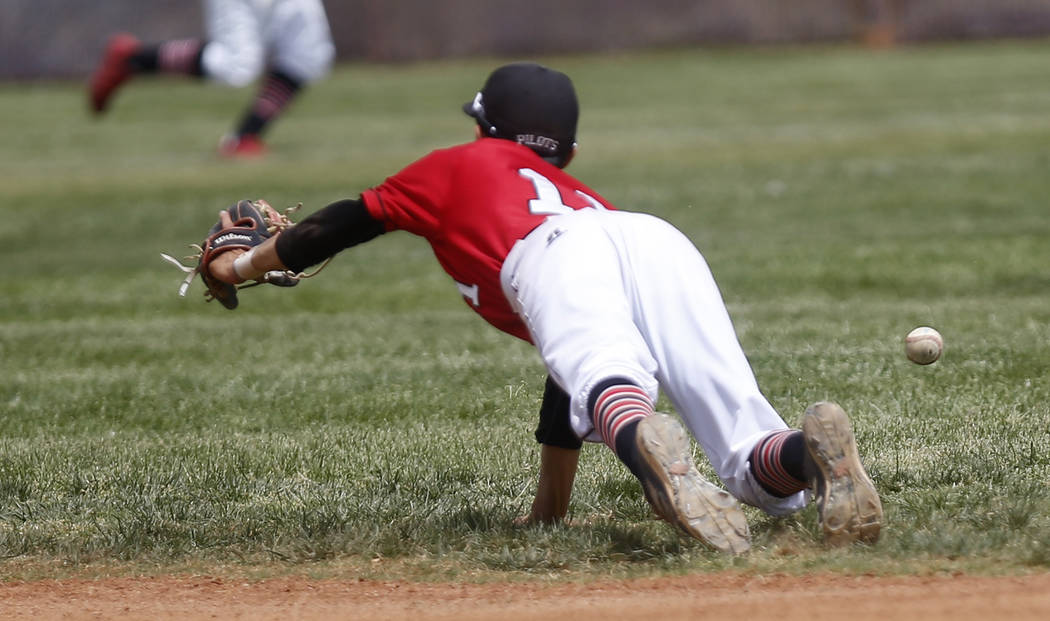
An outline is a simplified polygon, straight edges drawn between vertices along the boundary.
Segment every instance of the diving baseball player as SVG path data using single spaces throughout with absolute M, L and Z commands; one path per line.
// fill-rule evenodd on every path
M 738 500 L 778 515 L 800 510 L 815 495 L 826 540 L 834 544 L 877 541 L 882 521 L 881 502 L 860 461 L 850 424 L 843 410 L 831 402 L 817 403 L 805 412 L 801 430 L 790 429 L 760 392 L 709 268 L 695 246 L 671 224 L 650 215 L 616 210 L 603 196 L 564 171 L 574 155 L 579 104 L 568 76 L 535 63 L 516 63 L 497 68 L 464 109 L 476 122 L 476 140 L 430 153 L 354 199 L 341 200 L 268 237 L 242 241 L 253 222 L 221 212 L 217 232 L 207 240 L 200 269 L 216 282 L 233 284 L 260 279 L 277 269 L 297 273 L 347 248 L 398 229 L 424 237 L 470 307 L 496 328 L 535 344 L 549 372 L 547 413 L 560 412 L 576 439 L 604 442 L 637 478 L 657 514 L 686 533 L 724 552 L 739 553 L 749 550 L 749 530 Z M 552 459 L 544 458 L 534 518 L 557 518 L 567 501 L 576 464 L 571 442 Z M 693 464 L 688 436 L 674 417 L 653 411 L 659 390 L 663 390 L 705 453 L 728 492 L 702 478 Z

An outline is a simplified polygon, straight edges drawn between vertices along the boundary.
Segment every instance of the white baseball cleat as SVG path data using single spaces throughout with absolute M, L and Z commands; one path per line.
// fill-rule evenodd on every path
M 856 541 L 872 544 L 878 540 L 883 514 L 881 503 L 877 491 L 862 465 L 848 418 L 840 406 L 830 402 L 820 402 L 807 409 L 803 417 L 802 428 L 807 448 L 811 483 L 816 497 L 818 511 L 826 543 L 833 546 L 846 545 Z
M 639 469 L 644 471 L 640 478 L 646 497 L 658 515 L 687 534 L 720 551 L 735 554 L 747 552 L 750 548 L 750 535 L 745 515 L 733 496 L 704 479 L 694 466 L 688 437 L 680 424 L 668 414 L 657 413 L 643 419 L 638 425 L 636 439 L 640 460 Z

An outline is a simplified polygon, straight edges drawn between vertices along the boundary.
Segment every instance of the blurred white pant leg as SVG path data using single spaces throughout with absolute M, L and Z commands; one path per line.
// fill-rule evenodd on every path
M 327 75 L 331 68 L 335 55 L 329 24 L 321 0 L 273 0 L 273 7 L 265 26 L 270 65 L 303 84 L 315 81 Z
M 266 56 L 263 26 L 269 14 L 271 2 L 266 0 L 205 0 L 204 5 L 205 24 L 208 42 L 203 51 L 202 64 L 205 76 L 222 84 L 233 87 L 248 86 L 260 76 L 265 66 Z

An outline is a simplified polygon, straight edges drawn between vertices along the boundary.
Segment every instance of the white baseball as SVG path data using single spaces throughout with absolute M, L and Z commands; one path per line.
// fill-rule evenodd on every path
M 905 348 L 908 359 L 917 364 L 928 365 L 938 360 L 943 350 L 943 339 L 940 333 L 932 327 L 917 327 L 906 335 L 905 342 Z

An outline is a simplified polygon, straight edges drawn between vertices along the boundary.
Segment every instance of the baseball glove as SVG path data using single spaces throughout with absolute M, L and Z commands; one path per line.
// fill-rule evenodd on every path
M 161 253 L 162 258 L 174 264 L 188 274 L 179 288 L 179 295 L 184 297 L 192 280 L 199 274 L 206 288 L 204 295 L 207 302 L 216 299 L 227 309 L 234 309 L 238 306 L 237 289 L 265 283 L 288 287 L 296 285 L 302 275 L 284 271 L 270 271 L 255 281 L 239 285 L 232 285 L 211 277 L 209 266 L 222 253 L 235 249 L 248 250 L 263 243 L 267 239 L 293 225 L 288 215 L 298 207 L 289 208 L 285 214 L 281 214 L 263 200 L 241 200 L 226 210 L 234 224 L 224 228 L 221 220 L 212 226 L 201 245 L 190 245 L 197 253 L 186 257 L 187 260 L 196 260 L 196 266 L 187 266 L 167 254 Z

